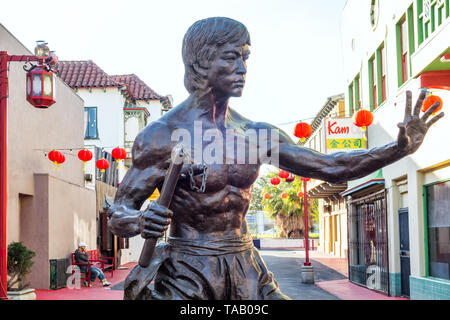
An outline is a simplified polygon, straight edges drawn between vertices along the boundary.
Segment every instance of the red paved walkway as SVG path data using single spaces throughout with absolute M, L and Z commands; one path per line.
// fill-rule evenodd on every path
M 115 269 L 113 278 L 110 277 L 110 273 L 108 271 L 105 275 L 107 279 L 112 285 L 108 287 L 103 287 L 101 283 L 98 279 L 93 283 L 91 288 L 82 285 L 80 289 L 63 288 L 55 290 L 36 290 L 36 294 L 37 300 L 123 300 L 123 291 L 119 290 L 110 290 L 111 287 L 125 280 L 126 277 L 131 270 L 137 263 L 129 263 L 122 266 L 128 269 L 116 270 Z
M 405 298 L 395 297 L 391 297 L 357 285 L 352 283 L 347 279 L 342 280 L 336 280 L 330 281 L 316 282 L 315 285 L 332 294 L 340 299 L 345 300 L 409 300 Z

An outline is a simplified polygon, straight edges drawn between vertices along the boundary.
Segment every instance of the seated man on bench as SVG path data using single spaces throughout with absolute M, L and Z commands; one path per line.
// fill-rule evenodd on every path
M 87 250 L 87 244 L 83 242 L 80 242 L 74 254 L 75 263 L 89 264 L 89 254 Z M 101 280 L 104 287 L 105 287 L 110 285 L 105 276 L 102 270 L 90 264 L 91 272 L 91 277 L 89 281 L 94 282 L 97 277 Z M 86 273 L 90 270 L 88 269 L 89 265 L 80 265 L 80 271 Z M 93 286 L 89 285 L 88 281 L 84 281 L 86 286 Z

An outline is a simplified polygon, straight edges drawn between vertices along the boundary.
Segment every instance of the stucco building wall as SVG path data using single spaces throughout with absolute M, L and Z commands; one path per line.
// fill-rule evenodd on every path
M 74 248 L 78 235 L 90 233 L 89 225 L 95 222 L 95 193 L 84 188 L 83 164 L 77 157 L 77 151 L 70 148 L 81 148 L 84 144 L 84 122 L 83 101 L 64 83 L 56 78 L 56 103 L 47 109 L 35 109 L 26 99 L 25 77 L 26 73 L 22 68 L 23 63 L 12 61 L 9 65 L 8 134 L 8 219 L 7 242 L 23 241 L 25 245 L 36 252 L 35 263 L 32 270 L 31 286 L 47 289 L 49 285 L 49 258 L 65 258 Z M 33 54 L 0 24 L 0 50 L 6 50 L 9 55 L 28 55 Z M 61 166 L 59 171 L 54 169 L 47 156 L 49 151 L 56 148 L 65 154 L 66 160 Z M 74 218 L 75 214 L 90 222 L 76 226 L 78 231 L 64 232 L 74 228 Z M 94 249 L 96 240 L 85 239 Z

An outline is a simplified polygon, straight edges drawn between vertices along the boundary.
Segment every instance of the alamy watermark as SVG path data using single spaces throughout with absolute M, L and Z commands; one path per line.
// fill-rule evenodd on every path
M 275 128 L 267 129 L 250 129 L 244 130 L 239 128 L 235 129 L 227 129 L 223 132 L 216 128 L 210 128 L 203 130 L 203 121 L 194 121 L 193 137 L 191 132 L 186 129 L 177 129 L 172 132 L 171 141 L 181 144 L 185 150 L 192 150 L 191 160 L 195 163 L 202 163 L 207 165 L 218 164 L 270 164 L 278 168 L 279 160 L 279 130 Z

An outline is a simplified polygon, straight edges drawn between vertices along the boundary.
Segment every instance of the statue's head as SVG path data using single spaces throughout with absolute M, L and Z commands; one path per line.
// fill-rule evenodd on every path
M 215 89 L 220 90 L 225 90 L 229 96 L 240 96 L 244 85 L 246 69 L 245 61 L 248 57 L 249 52 L 248 47 L 250 44 L 250 36 L 245 26 L 241 23 L 232 19 L 223 17 L 214 17 L 201 20 L 194 23 L 188 30 L 184 36 L 182 50 L 183 60 L 185 67 L 185 73 L 184 84 L 189 93 L 198 95 L 202 95 Z M 228 73 L 227 78 L 220 75 L 224 73 Z

